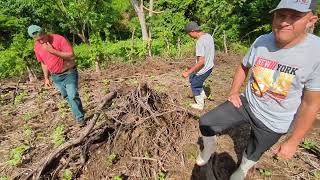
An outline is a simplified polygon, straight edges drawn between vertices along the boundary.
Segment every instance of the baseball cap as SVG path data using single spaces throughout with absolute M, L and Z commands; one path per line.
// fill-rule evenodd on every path
M 269 12 L 272 13 L 277 10 L 282 9 L 290 9 L 301 12 L 308 12 L 316 10 L 317 6 L 317 0 L 281 0 L 277 7 Z
M 199 31 L 200 29 L 200 28 L 196 22 L 192 21 L 190 22 L 186 25 L 184 31 L 185 29 L 186 34 L 187 33 L 194 31 Z
M 28 28 L 28 35 L 33 38 L 34 37 L 36 33 L 43 32 L 43 30 L 40 26 L 34 25 L 30 25 Z

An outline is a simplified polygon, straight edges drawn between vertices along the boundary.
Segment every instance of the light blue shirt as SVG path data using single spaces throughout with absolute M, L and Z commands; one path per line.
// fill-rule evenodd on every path
M 215 50 L 214 46 L 214 42 L 213 38 L 210 34 L 206 33 L 205 33 L 197 40 L 196 47 L 196 56 L 201 56 L 205 58 L 205 62 L 204 67 L 197 72 L 196 75 L 201 75 L 205 73 L 209 70 L 213 68 L 214 64 L 214 54 Z
M 301 99 L 304 89 L 311 91 L 320 91 L 320 38 L 312 34 L 308 34 L 304 41 L 294 47 L 285 49 L 276 48 L 274 34 L 270 33 L 259 37 L 253 44 L 243 60 L 243 66 L 251 68 L 251 74 L 246 88 L 245 95 L 247 98 L 251 109 L 255 116 L 270 129 L 278 133 L 286 133 L 290 127 L 293 121 L 301 102 Z

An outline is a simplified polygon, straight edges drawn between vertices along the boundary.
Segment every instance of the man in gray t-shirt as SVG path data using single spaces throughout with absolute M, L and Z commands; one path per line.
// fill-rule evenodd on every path
M 196 55 L 197 57 L 196 64 L 187 71 L 183 72 L 182 76 L 185 78 L 189 77 L 190 82 L 193 95 L 195 98 L 196 103 L 191 105 L 191 107 L 197 109 L 202 110 L 204 107 L 204 100 L 206 97 L 203 87 L 204 82 L 208 77 L 211 73 L 214 65 L 214 42 L 212 37 L 210 34 L 202 32 L 196 22 L 190 22 L 185 26 L 185 30 L 188 35 L 193 38 L 197 39 L 196 48 Z
M 221 133 L 228 128 L 235 127 L 245 123 L 249 124 L 251 128 L 251 135 L 246 149 L 244 152 L 240 166 L 230 177 L 231 180 L 240 180 L 244 179 L 249 169 L 253 167 L 260 158 L 262 154 L 276 143 L 283 134 L 287 133 L 290 127 L 292 127 L 292 132 L 285 141 L 273 151 L 276 156 L 286 159 L 292 158 L 296 151 L 298 146 L 307 132 L 311 128 L 320 107 L 320 38 L 314 35 L 306 33 L 308 28 L 315 24 L 318 18 L 313 12 L 316 8 L 316 0 L 305 1 L 289 0 L 281 0 L 276 9 L 272 10 L 273 16 L 272 29 L 272 33 L 260 36 L 253 44 L 236 71 L 228 99 L 225 103 L 210 111 L 200 118 L 200 130 L 203 137 L 204 148 L 197 159 L 197 164 L 201 166 L 207 163 L 216 146 L 216 135 Z M 245 92 L 245 96 L 240 95 L 240 88 L 249 74 L 249 80 Z

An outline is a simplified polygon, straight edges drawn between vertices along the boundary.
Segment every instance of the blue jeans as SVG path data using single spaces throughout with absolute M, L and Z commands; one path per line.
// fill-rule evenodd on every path
M 205 73 L 201 75 L 196 75 L 196 73 L 192 73 L 189 77 L 189 81 L 191 85 L 192 92 L 194 96 L 199 96 L 202 90 L 203 90 L 203 86 L 204 82 L 208 77 L 211 74 L 212 70 L 211 68 L 210 70 L 209 70 Z
M 71 108 L 73 114 L 78 122 L 84 120 L 84 113 L 82 104 L 79 96 L 78 89 L 78 74 L 77 70 L 74 68 L 60 74 L 51 74 L 51 77 L 56 87 L 60 92 L 62 96 L 66 99 L 68 103 Z

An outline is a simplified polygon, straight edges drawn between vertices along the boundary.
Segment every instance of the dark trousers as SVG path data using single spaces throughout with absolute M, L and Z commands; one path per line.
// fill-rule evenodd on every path
M 251 128 L 251 132 L 250 137 L 246 151 L 247 156 L 249 160 L 255 161 L 259 160 L 263 153 L 276 143 L 283 134 L 281 134 L 274 132 L 267 127 L 258 119 L 254 116 L 245 97 L 241 96 L 242 105 L 240 108 L 236 108 L 231 102 L 227 101 L 214 109 L 210 111 L 201 117 L 199 122 L 200 130 L 203 136 L 212 136 L 221 134 L 225 130 L 231 128 L 235 128 L 240 125 L 245 123 L 249 124 Z
M 205 81 L 211 73 L 212 71 L 212 69 L 209 70 L 205 73 L 201 75 L 197 75 L 194 73 L 192 73 L 189 77 L 189 82 L 190 82 L 193 95 L 196 96 L 200 95 L 200 94 L 203 89 L 203 85 Z

